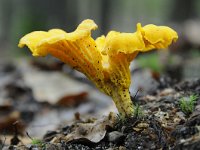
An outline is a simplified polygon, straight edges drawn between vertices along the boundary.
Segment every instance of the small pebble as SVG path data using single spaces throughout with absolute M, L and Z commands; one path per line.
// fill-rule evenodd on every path
M 119 139 L 120 141 L 123 136 L 124 138 L 124 134 L 120 132 L 116 131 L 112 131 L 114 132 L 110 132 L 108 135 L 108 139 L 110 142 L 114 142 L 118 143 L 119 141 Z

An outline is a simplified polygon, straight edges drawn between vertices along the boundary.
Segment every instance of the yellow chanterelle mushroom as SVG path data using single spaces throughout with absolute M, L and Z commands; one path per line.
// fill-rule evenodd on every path
M 172 42 L 177 40 L 178 36 L 176 32 L 172 29 L 168 27 L 164 26 L 157 26 L 152 24 L 142 27 L 140 23 L 137 24 L 137 31 L 133 33 L 122 33 L 114 31 L 110 31 L 106 36 L 102 36 L 94 40 L 91 36 L 91 31 L 97 29 L 97 25 L 91 20 L 87 19 L 82 22 L 77 28 L 74 32 L 68 33 L 62 30 L 58 29 L 52 29 L 47 32 L 41 31 L 36 31 L 28 34 L 21 38 L 18 46 L 22 48 L 25 44 L 29 48 L 34 56 L 45 56 L 48 54 L 52 55 L 58 58 L 65 63 L 77 70 L 85 74 L 97 87 L 99 89 L 106 94 L 112 97 L 115 104 L 121 116 L 124 117 L 133 115 L 134 111 L 134 106 L 131 100 L 129 91 L 130 81 L 131 83 L 129 66 L 131 61 L 135 58 L 138 52 L 145 52 L 154 49 L 167 48 Z

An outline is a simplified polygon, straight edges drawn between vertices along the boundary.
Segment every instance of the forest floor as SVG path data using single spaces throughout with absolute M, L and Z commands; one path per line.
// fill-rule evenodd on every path
M 133 102 L 136 106 L 137 112 L 133 117 L 123 120 L 117 115 L 115 107 L 108 97 L 104 97 L 90 86 L 78 82 L 71 78 L 67 81 L 60 79 L 64 77 L 57 74 L 63 66 L 63 63 L 43 64 L 32 61 L 31 65 L 25 61 L 20 68 L 12 63 L 2 63 L 0 69 L 0 140 L 0 149 L 23 149 L 43 149 L 92 150 L 127 150 L 136 149 L 140 150 L 149 149 L 200 149 L 200 99 L 199 95 L 200 91 L 200 78 L 188 80 L 176 81 L 167 76 L 160 76 L 159 79 L 155 80 L 156 84 L 151 92 L 146 91 L 146 94 L 138 94 L 132 98 Z M 77 79 L 88 83 L 81 76 Z M 60 77 L 58 82 L 54 77 Z M 48 87 L 48 91 L 41 91 Z M 44 79 L 47 85 L 43 85 Z M 41 73 L 41 76 L 35 77 Z M 68 94 L 63 96 L 63 93 Z M 60 98 L 58 94 L 62 95 Z

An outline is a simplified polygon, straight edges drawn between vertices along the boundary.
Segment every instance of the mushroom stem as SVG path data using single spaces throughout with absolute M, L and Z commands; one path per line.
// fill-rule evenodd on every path
M 119 87 L 116 87 L 114 91 L 112 93 L 112 97 L 115 104 L 118 110 L 121 117 L 123 118 L 132 116 L 134 113 L 134 106 L 130 96 L 129 89 L 119 89 Z

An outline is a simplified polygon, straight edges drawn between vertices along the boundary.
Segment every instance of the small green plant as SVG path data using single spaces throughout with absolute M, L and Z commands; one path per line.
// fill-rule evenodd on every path
M 179 104 L 181 109 L 184 114 L 188 116 L 190 114 L 194 111 L 194 108 L 197 100 L 199 96 L 194 94 L 193 94 L 188 97 L 182 97 L 180 100 Z
M 38 139 L 32 139 L 31 144 L 39 146 L 43 146 L 44 143 L 40 140 Z
M 32 145 L 36 145 L 36 146 L 41 148 L 42 149 L 46 149 L 46 144 L 41 140 L 33 138 L 31 142 Z
M 140 118 L 144 117 L 144 113 L 143 110 L 140 105 L 136 104 L 134 114 L 133 116 L 137 118 Z
M 31 137 L 28 133 L 29 132 L 26 132 L 27 136 L 31 139 L 31 144 L 34 145 L 35 145 L 43 149 L 47 148 L 46 147 L 46 144 L 41 140 L 34 138 Z

